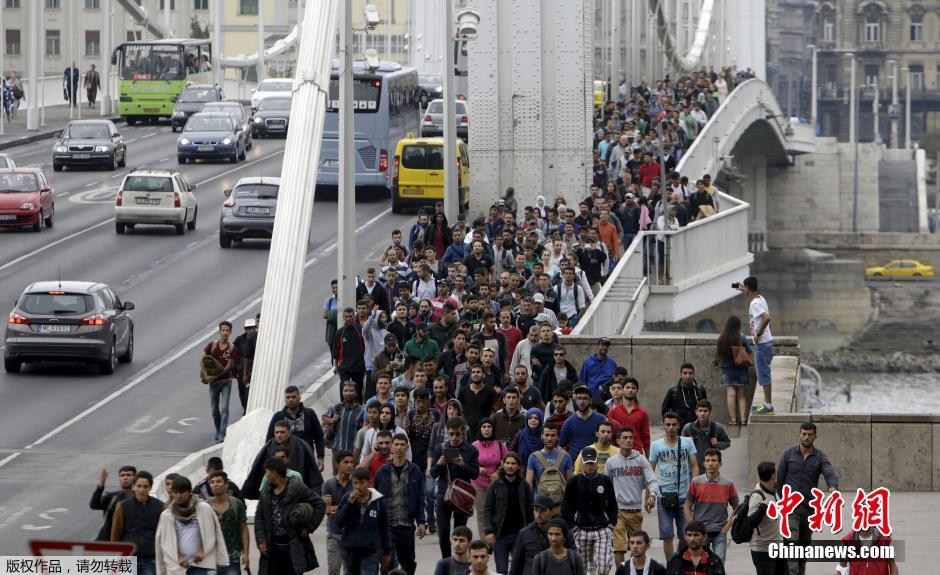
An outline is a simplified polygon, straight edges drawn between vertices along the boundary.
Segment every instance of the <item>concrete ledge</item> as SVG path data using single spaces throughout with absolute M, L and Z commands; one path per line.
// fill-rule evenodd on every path
M 62 131 L 65 125 L 52 129 L 46 129 L 24 136 L 3 141 L 0 141 L 0 150 L 8 149 L 32 143 L 46 139 L 56 137 L 58 133 Z M 106 118 L 117 124 L 125 122 L 124 118 L 118 116 L 116 117 Z M 103 118 L 94 118 L 98 120 Z

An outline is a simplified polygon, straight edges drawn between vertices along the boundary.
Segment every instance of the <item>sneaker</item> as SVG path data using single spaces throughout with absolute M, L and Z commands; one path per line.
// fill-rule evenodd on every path
M 755 415 L 774 415 L 774 409 L 771 405 L 770 407 L 766 406 L 762 406 L 752 413 Z
M 435 522 L 431 522 L 428 527 L 428 530 L 430 534 L 435 534 L 437 531 L 437 525 Z

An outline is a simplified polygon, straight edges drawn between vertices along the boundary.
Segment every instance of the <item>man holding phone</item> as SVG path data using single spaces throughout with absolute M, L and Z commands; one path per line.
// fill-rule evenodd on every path
M 763 391 L 764 401 L 761 407 L 752 407 L 752 413 L 756 415 L 771 415 L 775 412 L 772 404 L 771 381 L 771 363 L 774 353 L 773 339 L 770 329 L 771 318 L 766 300 L 758 291 L 758 281 L 756 277 L 750 276 L 739 284 L 733 284 L 732 287 L 740 290 L 749 299 L 748 322 L 755 349 L 754 354 L 754 362 L 758 383 Z
M 434 463 L 431 469 L 431 476 L 437 479 L 437 490 L 436 513 L 438 521 L 438 535 L 442 558 L 450 557 L 451 553 L 450 535 L 452 516 L 454 526 L 466 526 L 468 517 L 459 513 L 454 513 L 449 506 L 444 503 L 444 498 L 449 482 L 459 478 L 469 482 L 479 475 L 478 450 L 465 439 L 465 420 L 459 416 L 448 419 L 446 426 L 448 441 L 435 446 L 431 458 Z

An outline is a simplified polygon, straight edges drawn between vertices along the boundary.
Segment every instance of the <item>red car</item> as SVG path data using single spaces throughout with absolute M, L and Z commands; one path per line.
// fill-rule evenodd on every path
M 0 169 L 0 227 L 16 227 L 31 226 L 33 231 L 39 232 L 44 224 L 47 228 L 53 227 L 54 213 L 54 192 L 41 169 L 33 168 L 15 168 L 11 169 Z

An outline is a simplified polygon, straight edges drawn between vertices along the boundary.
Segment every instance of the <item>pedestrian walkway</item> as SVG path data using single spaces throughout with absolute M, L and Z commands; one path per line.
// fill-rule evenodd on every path
M 70 119 L 78 119 L 78 110 L 73 110 L 71 118 L 68 105 L 46 106 L 44 114 L 45 124 L 37 130 L 26 130 L 27 114 L 26 103 L 24 99 L 14 119 L 8 122 L 4 116 L 3 121 L 3 135 L 0 135 L 0 150 L 7 149 L 52 137 L 66 126 Z M 96 119 L 107 118 L 117 122 L 120 118 L 116 113 L 105 116 L 100 115 L 98 105 L 92 108 L 85 104 L 81 111 L 82 119 Z

